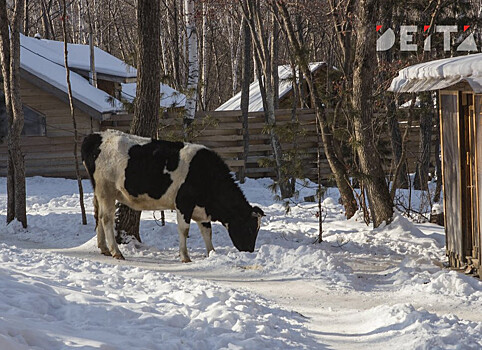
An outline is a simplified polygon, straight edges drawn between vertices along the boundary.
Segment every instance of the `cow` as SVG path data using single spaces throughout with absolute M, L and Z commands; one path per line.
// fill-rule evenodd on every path
M 114 130 L 93 133 L 85 137 L 81 149 L 82 160 L 91 180 L 94 191 L 94 206 L 95 216 L 98 220 L 96 227 L 98 245 L 102 254 L 123 260 L 124 258 L 117 245 L 114 233 L 115 201 L 119 201 L 135 210 L 176 210 L 178 227 L 180 256 L 182 262 L 191 262 L 186 245 L 191 219 L 197 222 L 208 254 L 213 250 L 211 221 L 219 221 L 226 228 L 235 247 L 240 251 L 253 252 L 263 213 L 262 209 L 250 205 L 239 187 L 232 178 L 228 167 L 218 154 L 206 147 L 198 144 L 151 139 L 128 134 Z

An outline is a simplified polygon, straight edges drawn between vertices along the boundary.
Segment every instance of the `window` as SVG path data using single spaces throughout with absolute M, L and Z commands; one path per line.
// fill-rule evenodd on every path
M 23 108 L 24 114 L 24 126 L 22 131 L 22 135 L 29 136 L 46 136 L 46 120 L 45 116 L 35 111 L 24 104 Z
M 46 136 L 46 120 L 45 116 L 25 105 L 23 106 L 24 116 L 24 126 L 21 134 L 27 136 Z M 0 138 L 3 138 L 7 136 L 8 128 L 8 122 L 6 112 L 6 108 L 5 104 L 4 95 L 0 92 Z

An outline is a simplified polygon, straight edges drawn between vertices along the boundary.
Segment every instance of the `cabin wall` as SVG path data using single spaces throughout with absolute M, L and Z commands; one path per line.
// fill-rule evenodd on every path
M 465 260 L 463 252 L 462 218 L 461 205 L 462 198 L 461 187 L 462 182 L 461 171 L 459 128 L 459 118 L 458 93 L 453 93 L 441 92 L 440 96 L 441 116 L 441 132 L 442 146 L 443 166 L 445 219 L 446 241 L 446 248 L 449 259 L 452 266 L 457 266 Z
M 32 109 L 46 116 L 46 136 L 21 136 L 21 148 L 25 155 L 26 175 L 31 176 L 39 175 L 71 178 L 75 177 L 75 165 L 73 152 L 74 136 L 72 122 L 69 105 L 25 80 L 21 79 L 21 95 L 23 103 Z M 93 131 L 99 131 L 99 122 L 95 120 L 91 122 L 91 118 L 82 111 L 75 109 L 79 140 L 79 147 L 78 152 L 80 161 L 80 144 L 84 136 Z M 6 139 L 4 143 L 0 144 L 0 176 L 6 176 L 7 156 L 7 150 Z M 86 176 L 84 168 L 80 163 L 81 175 Z
M 475 109 L 476 131 L 476 153 L 477 163 L 477 189 L 479 221 L 478 229 L 477 233 L 475 237 L 474 247 L 478 250 L 472 254 L 478 258 L 479 270 L 482 265 L 482 225 L 479 223 L 482 223 L 482 156 L 482 95 L 475 95 Z M 480 271 L 479 272 L 479 276 L 482 277 Z

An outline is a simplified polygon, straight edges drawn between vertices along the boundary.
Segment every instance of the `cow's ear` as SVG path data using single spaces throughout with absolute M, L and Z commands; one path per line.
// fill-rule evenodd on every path
M 263 210 L 256 206 L 252 208 L 252 216 L 255 217 L 259 217 L 257 218 L 265 216 L 264 212 L 263 211 Z

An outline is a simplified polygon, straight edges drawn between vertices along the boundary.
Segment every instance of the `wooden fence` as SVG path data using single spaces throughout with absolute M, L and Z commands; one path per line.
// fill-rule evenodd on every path
M 243 160 L 243 138 L 242 117 L 240 111 L 211 111 L 209 112 L 198 112 L 188 137 L 191 142 L 201 143 L 214 150 L 226 161 L 233 171 L 237 172 L 244 167 L 246 176 L 254 178 L 275 176 L 274 170 L 265 159 L 274 159 L 269 135 L 267 131 L 263 112 L 250 112 L 248 120 L 249 142 L 249 151 L 246 164 Z M 295 140 L 292 140 L 288 137 L 281 137 L 283 152 L 292 152 L 295 148 L 297 156 L 302 160 L 303 175 L 313 180 L 317 180 L 317 168 L 316 164 L 317 156 L 318 138 L 316 132 L 315 114 L 313 109 L 301 109 L 296 111 L 296 118 L 298 127 Z M 182 116 L 176 113 L 170 113 L 163 116 L 160 123 L 160 137 L 164 139 L 177 140 L 183 139 L 182 122 Z M 413 121 L 408 135 L 407 148 L 407 163 L 410 171 L 414 172 L 419 154 L 419 126 L 418 121 Z M 378 131 L 380 153 L 384 167 L 388 170 L 392 163 L 390 147 L 390 138 L 387 128 Z M 102 122 L 101 129 L 113 128 L 124 131 L 128 130 L 132 116 L 127 115 L 113 116 L 110 120 Z M 292 111 L 288 109 L 276 110 L 277 127 L 286 131 L 292 129 Z M 332 174 L 321 147 L 322 159 L 321 175 L 324 182 L 330 181 Z M 400 122 L 402 135 L 407 124 L 402 117 Z M 431 159 L 434 159 L 435 136 L 433 138 Z M 264 159 L 263 165 L 259 164 Z

